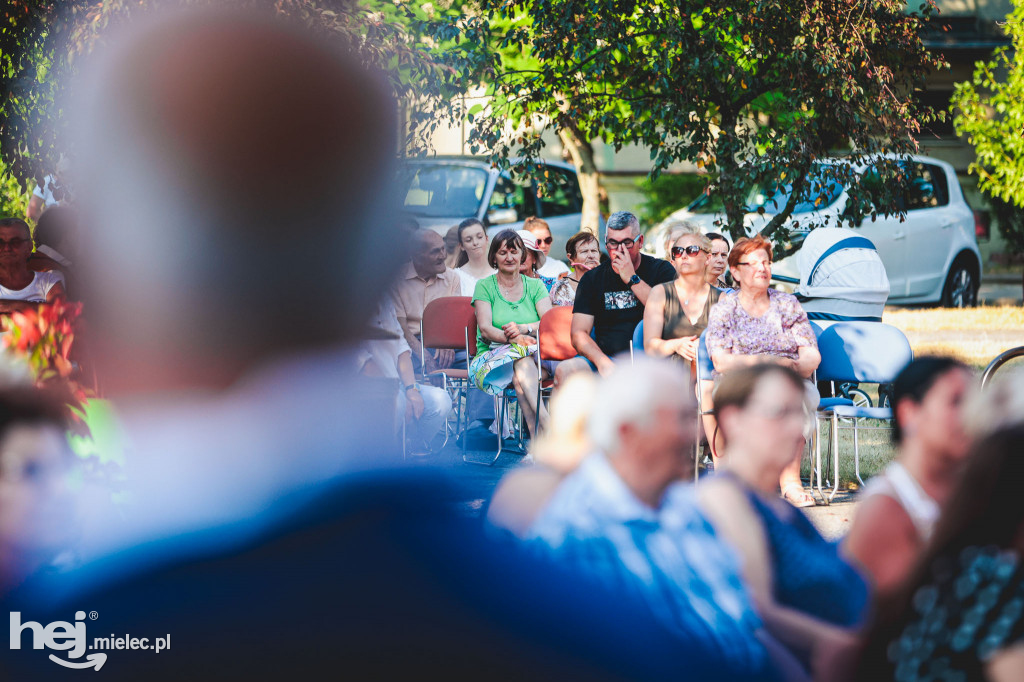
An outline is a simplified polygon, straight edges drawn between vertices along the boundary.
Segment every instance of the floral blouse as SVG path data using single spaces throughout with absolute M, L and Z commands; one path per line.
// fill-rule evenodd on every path
M 556 281 L 550 291 L 550 297 L 554 306 L 564 306 L 573 305 L 575 299 L 576 291 L 573 287 L 568 277 L 563 277 Z
M 753 317 L 739 304 L 739 291 L 725 292 L 711 310 L 705 340 L 709 354 L 728 353 L 743 355 L 774 355 L 796 360 L 799 347 L 816 347 L 816 338 L 805 313 L 795 296 L 769 288 L 768 292 L 770 307 L 762 317 Z

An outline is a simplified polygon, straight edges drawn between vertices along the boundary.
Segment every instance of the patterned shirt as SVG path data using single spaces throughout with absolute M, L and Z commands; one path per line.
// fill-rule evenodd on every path
M 718 658 L 734 674 L 756 676 L 768 674 L 769 664 L 767 652 L 755 635 L 762 627 L 740 578 L 739 559 L 732 549 L 716 537 L 714 529 L 699 511 L 692 486 L 676 482 L 666 491 L 660 509 L 652 509 L 638 500 L 601 453 L 586 458 L 572 475 L 566 477 L 526 535 L 532 548 L 567 566 L 592 575 L 619 592 L 644 601 L 659 620 L 687 642 L 699 642 L 712 658 Z
M 817 348 L 816 339 L 805 312 L 794 295 L 768 288 L 769 310 L 760 317 L 752 317 L 740 304 L 738 291 L 725 293 L 711 310 L 705 339 L 709 354 L 726 353 L 745 355 L 774 355 L 796 360 L 799 348 L 808 346 Z

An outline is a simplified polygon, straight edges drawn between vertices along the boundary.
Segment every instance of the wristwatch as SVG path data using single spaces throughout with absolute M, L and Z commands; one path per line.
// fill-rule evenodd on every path
M 414 383 L 407 385 L 404 388 L 405 392 L 407 392 L 410 390 L 415 389 L 419 390 L 418 389 L 417 385 Z
M 635 274 L 628 280 L 628 285 L 631 287 L 641 283 L 641 281 L 640 277 L 636 274 Z

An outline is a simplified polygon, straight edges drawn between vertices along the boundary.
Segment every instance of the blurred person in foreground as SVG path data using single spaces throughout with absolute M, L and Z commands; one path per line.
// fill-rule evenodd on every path
M 600 263 L 601 252 L 597 236 L 584 230 L 570 237 L 566 244 L 566 251 L 571 263 L 571 270 L 564 276 L 557 280 L 553 286 L 550 293 L 553 305 L 573 305 L 580 280 L 585 273 L 597 267 Z
M 549 224 L 543 219 L 531 216 L 524 221 L 523 228 L 531 233 L 535 238 L 538 250 L 542 253 L 543 257 L 537 271 L 539 275 L 553 280 L 557 280 L 569 273 L 569 267 L 559 259 L 550 256 L 553 239 Z
M 570 376 L 551 397 L 549 408 L 549 425 L 530 447 L 535 465 L 514 469 L 503 476 L 488 504 L 486 518 L 492 527 L 506 531 L 517 537 L 522 538 L 565 476 L 573 471 L 582 459 L 594 449 L 586 433 L 587 421 L 593 405 L 597 381 L 594 374 L 581 372 Z
M 908 578 L 886 602 L 881 602 L 879 615 L 858 661 L 837 666 L 830 679 L 887 680 L 990 680 L 994 682 L 1014 682 L 1024 679 L 1024 497 L 1020 493 L 1020 483 L 1024 478 L 1024 426 L 1019 419 L 985 435 L 971 447 L 962 476 L 946 502 L 930 542 Z
M 696 509 L 693 487 L 680 480 L 692 471 L 692 449 L 695 432 L 695 401 L 687 387 L 686 369 L 666 361 L 640 357 L 632 364 L 621 364 L 599 381 L 586 431 L 595 449 L 554 491 L 525 535 L 530 546 L 585 576 L 594 576 L 633 598 L 644 599 L 656 615 L 683 640 L 699 643 L 703 653 L 694 661 L 719 667 L 724 672 L 755 677 L 770 674 L 779 663 L 784 671 L 792 660 L 766 635 L 741 579 L 739 558 Z M 696 667 L 692 679 L 703 679 Z
M 133 499 L 122 523 L 75 571 L 24 585 L 4 603 L 25 622 L 71 622 L 84 607 L 80 626 L 103 638 L 114 632 L 150 637 L 173 634 L 173 652 L 110 650 L 104 680 L 238 680 L 432 676 L 448 679 L 667 678 L 685 670 L 692 648 L 671 638 L 642 610 L 547 564 L 490 549 L 472 522 L 448 512 L 456 493 L 437 471 L 381 471 L 394 412 L 358 374 L 353 350 L 400 260 L 386 188 L 397 127 L 394 103 L 385 85 L 337 45 L 312 38 L 306 30 L 249 11 L 196 10 L 157 17 L 105 42 L 81 73 L 81 101 L 71 111 L 84 164 L 79 196 L 90 234 L 83 274 L 109 393 L 121 406 Z M 13 680 L 66 679 L 69 672 L 31 644 L 36 631 L 26 625 L 18 647 L 0 649 L 0 678 Z M 50 654 L 91 665 L 65 649 Z
M 77 257 L 79 240 L 79 228 L 76 210 L 68 206 L 53 206 L 44 211 L 37 222 L 34 237 L 36 248 L 29 259 L 29 268 L 38 272 L 60 271 L 67 279 Z
M 847 554 L 861 566 L 872 580 L 876 602 L 884 604 L 905 581 L 927 545 L 941 511 L 960 480 L 970 444 L 965 411 L 974 383 L 974 375 L 969 367 L 951 358 L 926 356 L 915 359 L 899 373 L 893 384 L 892 402 L 895 420 L 892 434 L 899 455 L 884 471 L 870 480 L 860 497 L 857 512 L 843 545 Z
M 0 314 L 23 311 L 65 296 L 63 273 L 56 271 L 37 272 L 29 268 L 29 263 L 33 250 L 33 242 L 29 225 L 19 218 L 2 218 L 0 222 Z
M 716 383 L 722 376 L 737 369 L 763 363 L 770 363 L 793 369 L 807 381 L 808 402 L 813 398 L 816 409 L 818 396 L 817 389 L 808 381 L 821 361 L 815 336 L 806 314 L 795 296 L 770 288 L 773 251 L 771 243 L 761 235 L 738 240 L 730 252 L 729 261 L 738 289 L 721 295 L 718 302 L 711 310 L 705 335 L 706 346 L 714 365 L 713 379 Z M 792 462 L 780 474 L 778 483 L 783 497 L 796 507 L 814 506 L 814 499 L 803 487 L 800 478 L 800 452 L 794 452 Z M 722 439 L 714 413 L 702 416 L 716 470 L 722 456 Z
M 0 598 L 31 576 L 50 567 L 61 554 L 71 549 L 75 531 L 74 501 L 69 480 L 74 460 L 66 439 L 67 409 L 53 396 L 31 387 L 0 389 Z
M 696 489 L 699 507 L 719 535 L 739 553 L 745 582 L 750 589 L 755 607 L 770 633 L 789 649 L 810 671 L 818 672 L 835 647 L 850 646 L 868 614 L 868 583 L 838 554 L 838 546 L 825 540 L 802 513 L 778 497 L 775 490 L 781 472 L 804 447 L 807 408 L 805 382 L 794 369 L 766 363 L 731 371 L 723 377 L 716 393 L 716 412 L 729 466 Z

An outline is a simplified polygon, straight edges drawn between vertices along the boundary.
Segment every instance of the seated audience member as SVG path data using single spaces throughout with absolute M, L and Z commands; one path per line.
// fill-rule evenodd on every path
M 66 181 L 71 172 L 71 163 L 66 155 L 61 154 L 56 167 L 56 172 L 52 175 L 45 176 L 42 186 L 37 184 L 32 193 L 26 214 L 27 219 L 31 221 L 38 221 L 42 213 L 49 207 L 67 204 L 73 200 L 73 194 Z
M 641 253 L 643 240 L 638 219 L 633 214 L 622 211 L 610 215 L 606 227 L 606 246 L 611 259 L 584 274 L 577 289 L 572 324 L 572 343 L 582 357 L 563 362 L 559 373 L 565 376 L 574 371 L 590 369 L 606 374 L 613 368 L 612 357 L 629 349 L 635 328 L 643 318 L 644 310 L 652 287 L 675 280 L 676 272 L 668 262 Z
M 569 267 L 559 259 L 551 257 L 550 253 L 553 240 L 549 225 L 545 220 L 535 217 L 529 217 L 524 221 L 523 228 L 528 231 L 534 236 L 538 250 L 544 255 L 537 269 L 539 275 L 553 280 L 557 280 L 569 272 Z
M 671 262 L 679 276 L 674 282 L 662 284 L 652 289 L 644 314 L 644 351 L 649 354 L 690 363 L 696 361 L 699 336 L 706 329 L 711 308 L 718 300 L 721 291 L 707 284 L 705 274 L 708 264 L 709 240 L 701 234 L 681 234 L 670 248 Z
M 0 597 L 29 577 L 51 565 L 60 554 L 70 549 L 75 523 L 74 506 L 68 482 L 73 460 L 65 435 L 66 413 L 60 402 L 33 388 L 0 390 Z
M 392 297 L 397 317 L 412 353 L 414 366 L 418 372 L 421 362 L 425 372 L 452 366 L 455 357 L 454 351 L 446 349 L 433 351 L 428 350 L 426 358 L 420 358 L 421 345 L 419 340 L 423 312 L 427 304 L 438 298 L 461 295 L 461 286 L 459 275 L 445 266 L 445 249 L 442 237 L 431 230 L 419 230 L 413 234 L 413 250 L 411 262 L 400 271 L 398 279 L 392 289 Z
M 65 295 L 63 274 L 58 271 L 48 272 L 35 272 L 29 268 L 29 259 L 32 253 L 32 241 L 30 229 L 24 221 L 18 218 L 0 219 L 0 314 L 22 311 L 34 307 L 40 303 L 52 301 Z
M 973 373 L 967 366 L 951 358 L 921 357 L 911 362 L 895 379 L 892 396 L 895 418 L 893 437 L 900 454 L 882 473 L 872 478 L 861 496 L 856 515 L 844 542 L 845 551 L 864 568 L 873 581 L 877 601 L 885 601 L 907 579 L 929 540 L 941 510 L 959 481 L 970 442 L 965 421 L 965 405 L 974 381 Z
M 493 237 L 487 258 L 497 273 L 478 281 L 473 298 L 477 323 L 477 354 L 469 365 L 469 380 L 482 390 L 492 395 L 500 395 L 513 380 L 514 368 L 507 365 L 520 365 L 536 374 L 535 360 L 530 356 L 536 351 L 538 322 L 551 307 L 551 302 L 545 289 L 538 278 L 526 276 L 520 272 L 521 265 L 528 260 L 528 251 L 521 236 L 516 231 L 506 230 Z M 515 382 L 516 395 L 525 420 L 531 432 L 535 419 L 534 406 L 537 393 L 524 392 L 522 386 Z
M 36 249 L 29 259 L 29 269 L 39 272 L 60 271 L 67 277 L 78 252 L 78 224 L 75 210 L 67 206 L 53 206 L 44 211 L 37 223 L 34 236 Z
M 996 430 L 975 443 L 967 457 L 964 473 L 944 506 L 930 542 L 907 582 L 888 600 L 879 604 L 879 614 L 858 664 L 832 670 L 831 680 L 990 680 L 994 682 L 1014 682 L 1024 679 L 1024 501 L 1019 485 L 1024 478 L 1024 425 L 1020 422 Z
M 461 295 L 466 296 L 472 296 L 475 290 L 476 283 L 482 278 L 495 274 L 495 270 L 488 263 L 488 252 L 489 242 L 483 224 L 475 218 L 463 220 L 458 226 L 458 236 L 461 249 L 456 271 L 461 279 Z
M 572 266 L 568 273 L 556 281 L 551 290 L 552 304 L 558 306 L 573 305 L 579 281 L 585 273 L 597 267 L 600 263 L 601 254 L 597 237 L 589 232 L 581 231 L 569 239 L 566 245 L 566 251 Z
M 710 285 L 723 290 L 731 289 L 725 278 L 728 271 L 728 259 L 731 247 L 727 238 L 719 233 L 707 233 L 706 237 L 711 241 L 707 271 L 707 280 Z
M 521 265 L 520 271 L 524 276 L 532 278 L 540 279 L 544 286 L 546 291 L 549 293 L 555 282 L 554 278 L 543 276 L 539 274 L 539 269 L 548 260 L 537 244 L 536 239 L 532 233 L 527 230 L 518 230 L 517 233 L 523 241 L 526 251 L 526 258 Z
M 768 631 L 809 668 L 837 646 L 850 646 L 855 640 L 853 631 L 865 622 L 869 600 L 867 582 L 839 556 L 838 548 L 824 539 L 803 514 L 777 497 L 776 484 L 781 473 L 803 448 L 806 413 L 805 382 L 795 370 L 770 363 L 733 370 L 722 378 L 716 394 L 716 408 L 728 463 L 727 469 L 696 488 L 699 506 L 718 534 L 738 551 L 746 585 L 750 588 L 754 604 Z
M 660 619 L 684 640 L 701 643 L 710 659 L 722 658 L 723 671 L 759 675 L 772 665 L 768 650 L 770 639 L 762 639 L 761 625 L 740 578 L 740 564 L 733 550 L 723 543 L 692 502 L 693 488 L 679 481 L 693 470 L 690 458 L 694 434 L 694 400 L 687 388 L 686 370 L 661 360 L 638 358 L 633 366 L 627 362 L 599 380 L 587 429 L 595 450 L 559 486 L 527 533 L 527 541 L 541 553 L 547 554 L 570 570 L 602 580 L 631 598 L 643 600 Z
M 723 294 L 711 312 L 705 336 L 707 349 L 714 364 L 714 378 L 743 367 L 769 362 L 793 369 L 805 379 L 809 379 L 820 362 L 816 339 L 805 313 L 795 296 L 769 288 L 771 279 L 772 245 L 764 236 L 739 239 L 730 253 L 729 263 L 739 290 Z M 800 480 L 800 454 L 795 452 L 791 464 L 783 470 L 779 482 L 784 498 L 798 507 L 814 506 L 814 499 L 804 490 Z M 716 468 L 721 457 L 720 434 L 716 436 L 717 423 L 714 415 L 705 415 L 703 420 Z M 816 390 L 808 383 L 808 393 L 817 396 Z
M 450 227 L 443 238 L 446 253 L 445 262 L 446 267 L 450 269 L 455 269 L 461 256 L 461 248 L 458 236 L 458 225 Z
M 420 456 L 431 454 L 429 445 L 432 439 L 443 427 L 452 405 L 450 395 L 441 388 L 416 382 L 411 359 L 411 351 L 404 337 L 391 302 L 386 299 L 381 302 L 375 315 L 370 320 L 371 333 L 391 336 L 395 338 L 372 339 L 363 343 L 358 361 L 361 374 L 396 379 L 401 383 L 396 403 L 398 428 L 404 423 L 409 455 Z
M 592 373 L 578 373 L 571 376 L 551 397 L 549 425 L 531 446 L 531 454 L 534 460 L 534 466 L 516 468 L 503 476 L 488 505 L 487 520 L 493 527 L 507 531 L 521 539 L 564 477 L 575 469 L 584 456 L 589 455 L 593 448 L 586 433 L 587 418 L 593 405 L 596 380 Z

